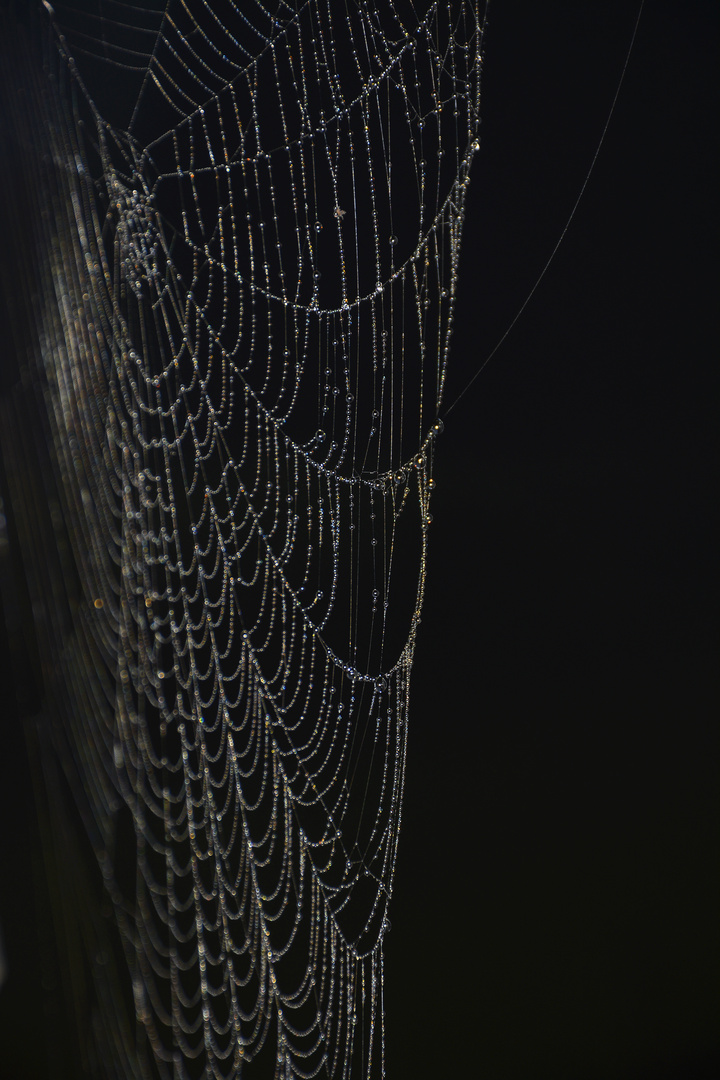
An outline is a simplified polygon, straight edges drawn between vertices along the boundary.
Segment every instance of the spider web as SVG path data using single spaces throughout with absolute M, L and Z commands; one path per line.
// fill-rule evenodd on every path
M 35 183 L 43 212 L 32 228 L 40 286 L 36 347 L 23 373 L 43 412 L 35 455 L 47 457 L 55 518 L 34 552 L 50 632 L 46 641 L 58 715 L 54 731 L 121 932 L 138 1030 L 132 1046 L 118 1034 L 112 1074 L 178 1077 L 384 1075 L 383 953 L 400 825 L 408 727 L 409 678 L 425 586 L 434 458 L 451 332 L 466 187 L 477 138 L 482 15 L 474 4 L 348 3 L 261 4 L 180 0 L 140 6 L 116 0 L 44 5 L 49 45 L 33 123 L 46 152 Z

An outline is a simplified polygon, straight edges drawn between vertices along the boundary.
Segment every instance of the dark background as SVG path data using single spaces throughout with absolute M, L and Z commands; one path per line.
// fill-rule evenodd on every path
M 427 597 L 415 666 L 404 825 L 387 950 L 389 1076 L 501 1079 L 647 1080 L 718 1077 L 717 682 L 714 558 L 717 346 L 717 4 L 648 2 L 645 7 L 618 104 L 588 188 L 556 260 L 507 340 L 448 418 L 438 451 Z M 639 5 L 632 3 L 524 3 L 507 0 L 490 4 L 483 89 L 482 143 L 467 217 L 449 403 L 489 354 L 530 290 L 564 226 L 593 156 L 619 79 Z
M 717 637 L 715 564 L 718 273 L 717 152 L 719 8 L 714 2 L 647 0 L 618 104 L 583 200 L 549 272 L 505 343 L 451 413 L 438 446 L 428 589 L 413 678 L 410 748 L 402 840 L 386 952 L 387 1077 L 477 1077 L 483 1080 L 703 1080 L 720 1075 L 717 835 Z M 564 227 L 596 149 L 622 69 L 637 12 L 637 4 L 494 0 L 490 8 L 483 89 L 482 149 L 473 170 L 447 405 L 453 401 L 494 347 L 525 299 Z M 4 679 L 0 912 L 10 972 L 0 996 L 0 1078 L 77 1077 L 57 1030 L 61 1003 L 40 962 L 37 881 L 38 850 L 28 767 L 12 687 L 25 679 L 13 661 Z

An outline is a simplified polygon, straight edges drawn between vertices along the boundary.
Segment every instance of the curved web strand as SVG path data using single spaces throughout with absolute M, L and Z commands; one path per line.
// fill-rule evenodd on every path
M 434 454 L 446 371 L 468 176 L 476 142 L 482 16 L 474 4 L 346 3 L 263 4 L 182 0 L 144 5 L 76 2 L 53 4 L 54 73 L 38 121 L 50 151 L 44 179 L 53 210 L 36 225 L 43 289 L 33 378 L 44 386 L 44 433 L 81 595 L 59 661 L 67 759 L 124 943 L 140 1036 L 118 1058 L 159 1077 L 369 1077 L 383 1073 L 382 960 L 401 818 L 411 664 L 424 593 Z

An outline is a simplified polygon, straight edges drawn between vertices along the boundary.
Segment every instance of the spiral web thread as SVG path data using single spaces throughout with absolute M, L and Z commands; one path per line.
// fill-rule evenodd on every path
M 115 1055 L 116 1074 L 137 1070 L 163 1077 L 384 1075 L 383 952 L 400 825 L 407 736 L 409 677 L 425 585 L 433 458 L 446 371 L 468 174 L 477 141 L 482 16 L 475 4 L 349 3 L 262 4 L 181 0 L 142 7 L 117 0 L 45 5 L 54 56 L 42 95 L 47 205 L 35 227 L 43 293 L 30 377 L 43 390 L 46 442 L 81 598 L 54 656 L 65 702 L 62 739 L 82 792 L 83 812 L 126 949 L 139 1036 Z M 132 866 L 117 839 L 131 819 Z

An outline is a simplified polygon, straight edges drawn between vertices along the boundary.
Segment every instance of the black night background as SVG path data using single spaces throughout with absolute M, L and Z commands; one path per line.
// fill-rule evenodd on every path
M 708 0 L 647 0 L 618 101 L 587 189 L 552 264 L 508 338 L 447 417 L 438 449 L 427 596 L 413 674 L 409 760 L 400 852 L 386 953 L 387 1074 L 390 1079 L 461 1077 L 496 1080 L 707 1080 L 720 1074 L 717 834 L 717 511 L 718 211 L 717 206 L 718 6 Z M 493 349 L 526 298 L 565 226 L 597 147 L 625 61 L 639 5 L 492 0 L 486 37 L 480 153 L 472 170 L 447 408 Z M 22 724 L 41 703 L 19 619 L 27 618 L 10 506 L 5 508 L 11 547 L 3 550 L 2 702 L 0 919 L 9 972 L 0 993 L 0 1077 L 79 1079 L 51 957 L 40 961 L 53 933 L 42 888 L 39 839 Z

